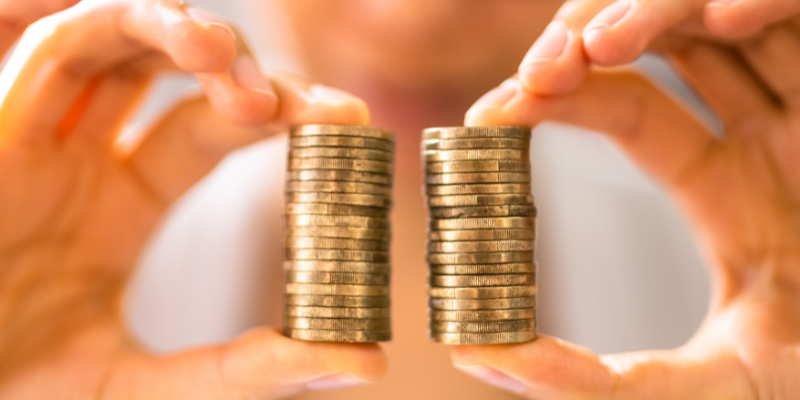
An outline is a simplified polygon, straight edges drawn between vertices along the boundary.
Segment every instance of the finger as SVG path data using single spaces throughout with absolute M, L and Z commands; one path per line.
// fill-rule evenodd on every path
M 701 25 L 700 18 L 705 0 L 617 0 L 595 16 L 582 33 L 586 55 L 592 63 L 604 66 L 617 66 L 634 61 L 654 39 L 673 27 L 689 24 Z
M 0 3 L 0 56 L 4 55 L 23 32 L 30 24 L 39 19 L 65 9 L 74 5 L 81 0 L 28 0 L 24 1 L 14 0 L 2 0 Z
M 783 104 L 791 110 L 800 109 L 800 75 L 796 72 L 800 70 L 800 29 L 787 24 L 780 24 L 749 40 L 739 46 L 742 55 L 765 83 L 781 100 Z
M 580 34 L 591 18 L 612 0 L 574 0 L 564 4 L 555 17 L 528 52 L 519 67 L 519 79 L 531 93 L 546 95 L 553 95 L 566 93 L 576 88 L 582 81 L 588 71 L 589 64 L 584 54 L 582 38 Z
M 465 123 L 469 125 L 512 125 L 533 126 L 546 119 L 577 125 L 607 134 L 635 161 L 648 172 L 675 190 L 684 187 L 684 179 L 701 159 L 716 148 L 716 142 L 709 130 L 683 107 L 638 74 L 622 71 L 592 72 L 583 85 L 574 92 L 567 95 L 551 97 L 538 96 L 527 91 L 513 78 L 477 102 L 468 112 Z
M 740 38 L 749 36 L 754 34 L 766 26 L 781 20 L 791 17 L 800 13 L 800 3 L 795 0 L 718 0 L 707 3 L 703 16 L 705 25 L 710 32 L 719 36 L 730 38 Z
M 0 113 L 0 122 L 12 132 L 30 135 L 53 132 L 84 91 L 88 82 L 96 76 L 135 58 L 161 51 L 179 67 L 194 71 L 224 71 L 233 59 L 236 49 L 234 37 L 230 29 L 217 23 L 200 22 L 190 17 L 175 0 L 151 1 L 112 2 L 89 6 L 80 6 L 63 14 L 35 24 L 23 38 L 0 80 L 13 83 L 8 86 Z M 141 10 L 146 5 L 150 6 L 149 10 Z M 56 29 L 59 34 L 50 34 Z
M 131 173 L 153 197 L 159 203 L 166 206 L 209 172 L 229 152 L 280 132 L 285 132 L 290 126 L 317 123 L 363 125 L 369 123 L 369 113 L 364 102 L 346 93 L 327 87 L 313 84 L 297 77 L 282 73 L 274 73 L 270 79 L 278 95 L 280 112 L 269 124 L 255 127 L 235 124 L 214 112 L 208 102 L 203 99 L 190 100 L 179 106 L 156 125 L 132 151 L 125 161 Z
M 224 346 L 191 351 L 162 359 L 132 359 L 112 372 L 100 398 L 171 399 L 188 398 L 196 400 L 212 400 L 269 399 L 285 397 L 307 389 L 335 388 L 366 384 L 378 379 L 386 373 L 387 363 L 385 355 L 377 345 L 340 344 L 292 340 L 271 329 L 257 329 Z
M 598 356 L 587 349 L 553 338 L 542 336 L 535 341 L 518 345 L 478 346 L 461 346 L 452 348 L 452 358 L 456 367 L 481 380 L 524 395 L 533 399 L 609 399 L 619 400 L 652 398 L 709 400 L 714 399 L 741 399 L 752 398 L 752 389 L 736 355 L 712 345 L 698 349 L 670 351 L 654 351 Z

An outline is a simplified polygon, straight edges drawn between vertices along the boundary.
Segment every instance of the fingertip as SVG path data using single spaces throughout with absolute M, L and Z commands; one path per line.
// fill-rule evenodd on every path
M 714 1 L 705 5 L 703 16 L 703 21 L 706 28 L 711 34 L 724 38 L 734 39 L 747 37 L 752 35 L 762 28 L 764 24 L 752 15 L 743 15 L 741 4 L 732 3 L 730 4 L 720 1 Z
M 280 113 L 278 119 L 287 125 L 318 124 L 368 125 L 370 119 L 370 114 L 366 102 L 346 92 L 319 84 L 313 84 L 302 78 L 285 72 L 273 72 L 269 75 L 280 100 Z
M 581 43 L 569 46 L 568 54 L 557 60 L 545 61 L 520 65 L 518 78 L 526 90 L 534 94 L 551 96 L 565 94 L 573 91 L 580 86 L 587 74 L 590 66 L 583 52 Z
M 168 29 L 169 36 L 166 43 L 167 51 L 179 67 L 186 70 L 196 72 L 217 72 L 224 71 L 234 60 L 236 56 L 236 37 L 233 29 L 221 20 L 206 11 L 190 6 L 185 9 L 183 18 Z
M 635 36 L 629 32 L 625 31 L 624 27 L 614 29 L 610 28 L 606 29 L 591 29 L 584 31 L 583 36 L 584 49 L 586 56 L 591 63 L 601 66 L 608 67 L 617 66 L 631 62 L 638 58 L 643 50 L 634 40 Z

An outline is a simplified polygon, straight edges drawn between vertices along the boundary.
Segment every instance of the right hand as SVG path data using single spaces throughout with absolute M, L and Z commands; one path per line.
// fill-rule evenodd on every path
M 378 346 L 293 341 L 268 328 L 258 328 L 229 343 L 162 356 L 150 353 L 135 342 L 120 319 L 120 301 L 143 246 L 168 208 L 228 153 L 301 123 L 367 124 L 369 117 L 365 103 L 349 95 L 284 73 L 262 73 L 229 26 L 208 14 L 174 0 L 116 0 L 87 2 L 37 22 L 27 31 L 0 78 L 3 100 L 0 106 L 0 399 L 124 398 L 129 399 L 270 399 L 292 394 L 305 388 L 337 387 L 379 379 L 387 370 L 387 360 Z M 154 73 L 175 69 L 196 73 L 207 95 L 182 101 L 142 136 L 133 146 L 115 145 L 126 116 L 136 107 Z M 73 0 L 0 0 L 0 16 L 7 27 L 22 26 L 77 1 Z M 0 53 L 5 52 L 20 32 L 0 29 Z

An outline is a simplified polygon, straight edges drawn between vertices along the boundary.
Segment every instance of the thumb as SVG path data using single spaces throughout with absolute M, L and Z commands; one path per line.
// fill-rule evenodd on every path
M 367 384 L 382 377 L 387 372 L 387 360 L 381 349 L 375 345 L 329 343 L 296 341 L 285 337 L 275 330 L 262 328 L 247 333 L 233 342 L 225 345 L 188 351 L 166 357 L 138 356 L 124 361 L 109 377 L 100 398 L 122 398 L 155 400 L 185 398 L 196 400 L 273 399 L 289 396 L 307 389 L 330 389 Z

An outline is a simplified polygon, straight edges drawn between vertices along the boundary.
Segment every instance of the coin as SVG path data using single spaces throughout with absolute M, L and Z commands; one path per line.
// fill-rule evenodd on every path
M 352 182 L 313 181 L 288 181 L 285 186 L 285 193 L 308 192 L 347 193 L 366 194 L 385 196 L 391 196 L 392 191 L 391 187 L 366 183 Z
M 435 128 L 428 128 L 423 131 L 424 140 L 437 139 L 479 138 L 489 138 L 493 137 L 508 138 L 518 138 L 529 139 L 531 136 L 531 129 L 523 127 L 439 127 Z
M 432 253 L 427 255 L 428 262 L 431 264 L 480 264 L 503 263 L 525 263 L 533 261 L 533 251 L 527 252 L 503 252 L 481 253 L 470 253 L 466 254 L 460 253 Z
M 290 294 L 330 295 L 355 296 L 389 296 L 389 287 L 385 286 L 361 285 L 316 284 L 296 283 L 285 283 L 285 293 Z
M 388 162 L 392 162 L 393 154 L 387 151 L 373 149 L 353 148 L 346 147 L 342 148 L 338 147 L 307 147 L 303 148 L 297 148 L 289 150 L 289 157 L 294 158 L 348 158 L 374 160 Z
M 431 287 L 447 287 L 451 288 L 462 287 L 485 287 L 496 286 L 501 287 L 506 286 L 529 285 L 535 285 L 534 274 L 496 274 L 494 275 L 431 275 L 429 280 Z
M 284 296 L 284 303 L 288 307 L 293 305 L 311 307 L 328 307 L 361 308 L 386 308 L 390 306 L 390 298 L 387 296 L 350 296 L 328 295 L 300 295 L 288 294 Z
M 285 172 L 287 181 L 338 181 L 361 182 L 379 184 L 388 186 L 392 186 L 392 176 L 378 173 L 350 171 L 336 170 L 297 170 Z
M 535 231 L 531 228 L 520 228 L 518 229 L 484 229 L 462 230 L 440 230 L 428 232 L 429 240 L 434 241 L 478 241 L 501 240 L 531 240 L 535 239 Z
M 508 320 L 535 319 L 535 308 L 521 308 L 523 309 L 499 310 L 487 310 L 465 311 L 453 311 L 431 310 L 429 317 L 431 320 L 442 321 L 485 321 Z
M 390 320 L 386 318 L 378 319 L 353 319 L 337 318 L 335 319 L 325 318 L 285 317 L 284 326 L 288 328 L 299 329 L 326 330 L 359 331 L 388 331 L 390 328 Z
M 354 125 L 339 125 L 321 124 L 319 125 L 306 125 L 294 127 L 290 130 L 290 137 L 315 136 L 342 136 L 365 137 L 385 140 L 390 141 L 394 141 L 394 133 L 380 128 Z
M 473 322 L 447 321 L 430 321 L 430 328 L 432 332 L 470 333 L 493 333 L 508 332 L 533 331 L 535 327 L 533 319 L 527 319 L 525 320 L 497 321 Z
M 530 160 L 530 154 L 528 150 L 505 149 L 474 149 L 470 150 L 427 150 L 423 152 L 425 162 L 465 161 L 468 160 Z
M 500 218 L 477 218 L 455 219 L 432 219 L 428 222 L 431 230 L 463 230 L 486 229 L 506 229 L 535 228 L 535 218 L 512 217 L 502 217 Z
M 304 283 L 319 283 L 342 284 L 365 285 L 389 285 L 389 274 L 375 274 L 351 273 L 304 271 L 285 271 L 285 282 Z
M 388 241 L 391 236 L 391 232 L 386 229 L 374 229 L 354 228 L 330 226 L 301 226 L 297 227 L 287 227 L 285 230 L 286 237 L 316 237 L 339 238 L 378 240 Z
M 442 196 L 457 195 L 480 194 L 531 194 L 531 184 L 516 184 L 510 183 L 502 184 L 464 184 L 431 186 L 427 186 L 426 193 L 429 196 Z
M 346 205 L 341 204 L 321 203 L 286 203 L 283 213 L 293 215 L 299 214 L 326 215 L 361 216 L 383 218 L 387 218 L 387 210 L 383 208 Z
M 385 241 L 335 238 L 306 237 L 285 237 L 285 248 L 306 249 L 347 249 L 358 250 L 381 251 L 389 251 L 389 242 Z
M 430 298 L 430 307 L 437 310 L 452 310 L 456 311 L 473 310 L 488 310 L 505 309 L 528 308 L 535 307 L 536 301 L 535 297 L 531 296 L 529 297 L 503 298 L 489 299 L 464 299 Z
M 429 295 L 433 298 L 466 299 L 486 299 L 509 298 L 533 296 L 537 293 L 537 287 L 530 285 L 523 285 L 521 286 L 478 287 L 433 287 L 429 288 Z
M 439 219 L 464 218 L 489 217 L 536 217 L 537 213 L 536 207 L 532 205 L 528 206 L 524 205 L 504 205 L 500 206 L 485 206 L 463 207 L 452 207 L 430 208 L 430 217 Z
M 531 341 L 536 338 L 536 333 L 533 329 L 529 331 L 507 332 L 497 333 L 457 333 L 431 332 L 431 340 L 440 343 L 453 345 L 466 344 L 500 344 L 521 343 Z
M 530 149 L 530 139 L 504 138 L 466 138 L 464 139 L 430 139 L 423 141 L 424 150 L 447 150 L 470 149 L 486 149 L 499 148 L 522 149 Z
M 533 263 L 511 263 L 507 264 L 475 264 L 453 265 L 430 265 L 430 272 L 434 274 L 459 275 L 504 274 L 527 273 L 535 273 L 537 266 Z
M 292 193 L 286 195 L 286 201 L 294 203 L 326 203 L 345 204 L 372 207 L 380 207 L 389 208 L 391 205 L 391 197 L 363 194 L 318 193 Z
M 433 208 L 438 207 L 461 207 L 476 206 L 499 205 L 533 205 L 533 196 L 529 194 L 489 194 L 485 195 L 472 195 L 450 196 L 436 196 L 427 198 L 429 206 Z
M 288 164 L 288 170 L 342 170 L 364 172 L 382 173 L 388 175 L 392 174 L 392 164 L 381 161 L 354 159 L 326 158 L 290 158 Z
M 389 252 L 346 250 L 335 250 L 313 249 L 284 249 L 285 260 L 327 260 L 350 261 L 362 261 L 380 263 L 389 262 Z
M 310 136 L 306 137 L 298 137 L 290 138 L 289 142 L 290 148 L 313 147 L 343 147 L 366 148 L 375 149 L 393 152 L 394 148 L 394 143 L 389 141 L 379 139 L 352 137 L 330 136 Z
M 529 240 L 509 240 L 507 241 L 474 241 L 456 242 L 452 241 L 442 242 L 429 242 L 427 250 L 431 253 L 465 253 L 488 252 L 525 251 L 533 251 L 535 246 L 533 241 Z
M 442 174 L 432 174 L 426 175 L 425 180 L 426 184 L 431 185 L 477 184 L 482 183 L 531 183 L 531 173 L 499 172 L 487 172 L 485 173 L 464 173 Z
M 294 306 L 286 305 L 284 312 L 284 316 L 299 317 L 322 318 L 337 318 L 360 319 L 385 319 L 390 317 L 390 308 L 348 308 L 326 307 L 316 307 Z
M 531 172 L 531 164 L 529 160 L 474 160 L 472 161 L 431 162 L 425 163 L 425 170 L 426 174 L 444 174 L 459 173 L 482 172 Z
M 284 270 L 305 271 L 334 272 L 367 273 L 376 274 L 389 274 L 391 270 L 390 264 L 386 263 L 354 262 L 346 261 L 284 261 Z
M 388 219 L 384 218 L 357 216 L 321 215 L 290 215 L 285 217 L 285 226 L 332 226 L 358 228 L 379 229 L 389 229 L 390 223 Z
M 285 328 L 284 333 L 287 337 L 304 340 L 313 341 L 340 342 L 363 343 L 367 343 L 385 341 L 391 340 L 391 331 L 347 331 L 325 330 L 313 330 Z

